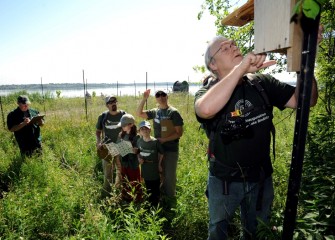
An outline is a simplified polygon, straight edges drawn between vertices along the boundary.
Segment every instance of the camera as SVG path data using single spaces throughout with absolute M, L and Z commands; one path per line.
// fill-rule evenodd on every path
M 224 143 L 228 143 L 232 141 L 233 140 L 237 140 L 242 138 L 247 135 L 247 130 L 250 125 L 246 122 L 244 117 L 233 117 L 235 118 L 226 119 L 226 120 L 222 125 L 220 133 L 222 139 Z

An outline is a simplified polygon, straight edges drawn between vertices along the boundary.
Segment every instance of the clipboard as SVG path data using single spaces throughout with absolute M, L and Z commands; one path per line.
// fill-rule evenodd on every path
M 174 125 L 172 121 L 173 120 L 166 119 L 162 119 L 161 121 L 160 119 L 161 129 L 161 137 L 164 138 L 169 136 L 175 133 L 176 132 L 175 129 Z
M 120 141 L 122 142 L 114 143 L 109 143 L 104 145 L 107 149 L 110 155 L 113 157 L 118 156 L 116 155 L 120 155 L 123 157 L 128 154 L 133 153 L 133 148 L 131 142 L 127 141 Z
M 43 120 L 45 115 L 37 115 L 39 116 L 35 116 L 30 120 L 29 124 L 34 124 L 41 120 Z

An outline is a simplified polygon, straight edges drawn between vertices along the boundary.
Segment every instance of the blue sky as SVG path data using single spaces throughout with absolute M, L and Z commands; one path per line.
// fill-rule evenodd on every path
M 148 71 L 148 80 L 152 82 L 184 80 L 197 81 L 201 80 L 203 74 L 196 74 L 191 67 L 204 64 L 203 56 L 206 46 L 206 41 L 210 40 L 215 34 L 214 19 L 206 14 L 202 20 L 197 20 L 197 15 L 204 0 L 131 0 L 127 1 L 103 0 L 0 0 L 0 85 L 7 84 L 40 83 L 42 77 L 44 83 L 62 83 L 66 82 L 77 83 L 82 83 L 82 70 L 85 70 L 85 77 L 89 83 L 98 82 L 144 82 Z

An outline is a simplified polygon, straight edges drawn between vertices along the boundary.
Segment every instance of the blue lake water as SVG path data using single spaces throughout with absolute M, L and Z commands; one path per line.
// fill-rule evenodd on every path
M 137 96 L 142 95 L 146 88 L 145 84 L 141 84 L 135 85 L 119 85 L 118 87 L 98 88 L 87 88 L 87 92 L 92 95 L 93 91 L 97 96 L 104 95 L 114 95 L 121 96 L 126 95 Z M 84 96 L 84 88 L 78 89 L 63 89 L 59 88 L 61 89 L 47 90 L 44 89 L 44 94 L 47 92 L 51 93 L 55 97 L 57 96 L 56 91 L 61 91 L 60 97 L 79 97 Z M 148 84 L 148 89 L 151 89 L 152 96 L 157 90 L 161 89 L 165 91 L 172 92 L 173 83 L 169 84 L 161 85 Z M 29 93 L 35 93 L 37 92 L 42 93 L 42 89 L 23 89 L 17 88 L 12 90 L 13 89 L 0 90 L 0 95 L 5 96 L 14 92 L 25 90 Z M 200 82 L 199 84 L 189 84 L 189 93 L 193 95 L 198 91 L 201 86 Z
M 87 92 L 92 95 L 95 91 L 96 96 L 105 95 L 110 95 L 125 96 L 123 95 L 137 96 L 142 95 L 146 88 L 151 89 L 151 93 L 153 96 L 155 92 L 160 89 L 168 92 L 172 92 L 173 83 L 164 83 L 148 84 L 147 86 L 143 83 L 134 84 L 136 83 L 127 85 L 123 84 L 116 85 L 109 85 L 107 88 L 105 85 L 101 85 L 105 87 L 97 87 L 93 88 L 88 85 Z M 67 86 L 63 84 L 59 86 L 57 86 L 50 84 L 52 85 L 45 85 L 43 93 L 45 94 L 48 92 L 55 97 L 57 96 L 56 91 L 61 91 L 60 97 L 80 97 L 84 96 L 84 92 L 83 85 L 79 85 L 75 87 L 71 86 Z M 35 86 L 31 85 L 26 85 L 26 89 L 25 87 L 20 88 L 20 85 L 15 85 L 15 88 L 0 88 L 0 96 L 5 96 L 12 93 L 24 90 L 30 93 L 42 93 L 41 86 L 35 84 Z M 194 95 L 200 88 L 202 83 L 189 83 L 189 94 Z M 287 82 L 288 84 L 295 85 L 295 82 Z

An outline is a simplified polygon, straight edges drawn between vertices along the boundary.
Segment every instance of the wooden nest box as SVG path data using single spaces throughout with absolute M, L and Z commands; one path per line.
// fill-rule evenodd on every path
M 283 53 L 287 55 L 287 72 L 300 71 L 302 42 L 303 34 L 300 26 L 294 23 L 290 23 L 290 19 L 292 14 L 292 10 L 298 0 L 249 0 L 244 5 L 234 11 L 221 21 L 222 25 L 235 26 L 242 26 L 254 20 L 254 40 L 255 46 L 254 53 L 272 52 Z

